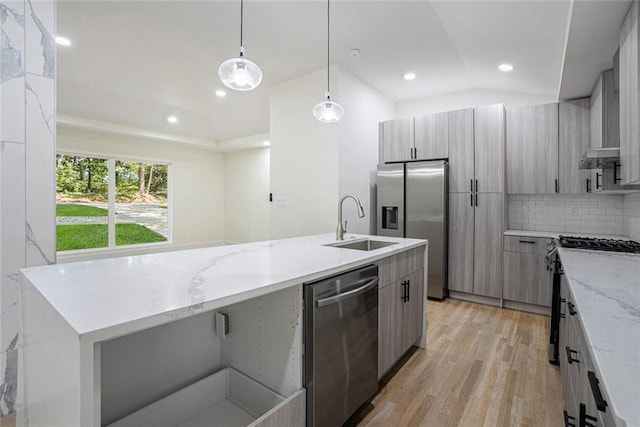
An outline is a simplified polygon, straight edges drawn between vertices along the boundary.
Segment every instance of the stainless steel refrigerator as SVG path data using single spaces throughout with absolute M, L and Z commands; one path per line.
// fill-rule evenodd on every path
M 448 163 L 443 160 L 436 160 L 379 165 L 377 172 L 377 234 L 387 236 L 428 239 L 428 278 L 427 297 L 442 300 L 448 296 L 447 276 L 448 204 Z

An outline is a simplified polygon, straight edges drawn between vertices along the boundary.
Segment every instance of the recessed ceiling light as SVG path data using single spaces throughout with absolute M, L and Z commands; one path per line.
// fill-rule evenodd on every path
M 500 71 L 507 72 L 511 71 L 514 69 L 513 65 L 505 63 L 504 64 L 500 64 L 498 67 Z
M 173 115 L 171 115 L 167 117 L 167 121 L 172 124 L 176 124 L 178 121 L 178 120 L 177 116 Z
M 270 146 L 271 142 L 270 144 L 270 141 L 264 141 L 263 144 L 265 146 Z
M 55 42 L 60 45 L 63 46 L 69 46 L 71 45 L 71 41 L 67 38 L 60 36 L 56 36 L 55 38 Z
M 216 96 L 220 97 L 224 97 L 226 96 L 226 92 L 224 90 L 218 89 L 220 90 L 216 90 L 216 93 L 215 91 Z
M 404 79 L 410 81 L 415 79 L 416 78 L 416 74 L 412 72 L 411 72 L 404 74 Z
M 360 55 L 360 50 L 356 48 L 354 48 L 350 50 L 350 53 L 351 57 L 359 57 Z

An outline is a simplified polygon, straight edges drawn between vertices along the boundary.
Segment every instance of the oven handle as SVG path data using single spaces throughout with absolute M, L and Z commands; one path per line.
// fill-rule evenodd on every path
M 316 307 L 321 307 L 345 301 L 345 300 L 353 298 L 366 292 L 377 285 L 379 281 L 378 277 L 371 279 L 364 279 L 355 283 L 360 283 L 367 282 L 362 286 L 344 293 L 339 294 L 334 296 L 318 300 L 315 303 Z

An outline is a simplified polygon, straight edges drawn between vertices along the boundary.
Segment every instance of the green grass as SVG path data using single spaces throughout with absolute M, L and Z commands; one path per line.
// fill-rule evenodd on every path
M 76 204 L 56 204 L 56 216 L 83 216 L 90 217 L 103 216 L 107 216 L 108 212 L 107 210 L 99 207 Z
M 81 225 L 57 225 L 57 251 L 63 251 L 83 249 L 108 247 L 108 228 L 106 224 L 85 224 Z M 167 241 L 165 237 L 139 224 L 116 224 L 116 246 Z

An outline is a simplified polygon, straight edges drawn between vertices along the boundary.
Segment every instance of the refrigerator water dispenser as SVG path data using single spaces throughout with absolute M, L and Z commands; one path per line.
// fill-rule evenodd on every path
M 382 228 L 387 229 L 398 230 L 398 206 L 382 206 Z

